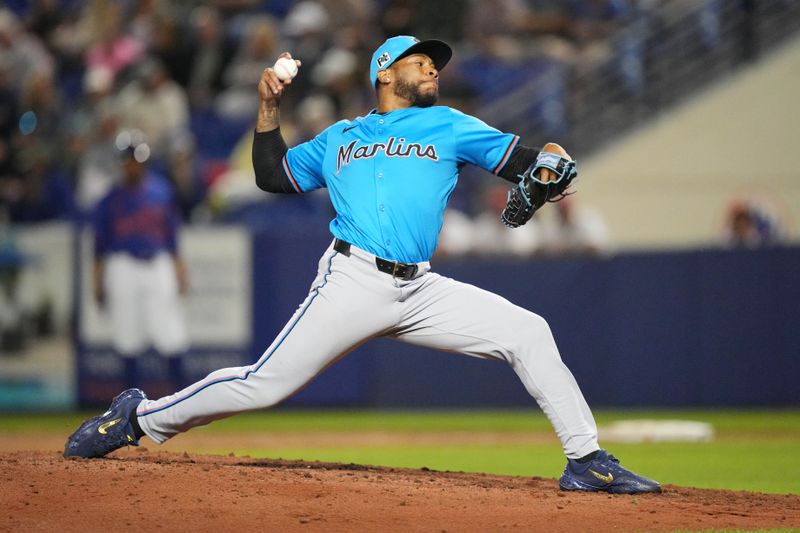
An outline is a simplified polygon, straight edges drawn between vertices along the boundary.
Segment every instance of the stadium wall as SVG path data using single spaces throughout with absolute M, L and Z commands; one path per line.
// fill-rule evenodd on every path
M 437 261 L 435 271 L 495 292 L 547 318 L 567 365 L 571 368 L 592 406 L 666 407 L 695 406 L 800 406 L 797 385 L 800 380 L 800 286 L 795 279 L 800 267 L 800 246 L 752 251 L 717 250 L 622 254 L 599 259 Z M 369 342 L 333 366 L 287 403 L 292 406 L 399 408 L 528 407 L 535 405 L 508 365 L 433 351 L 384 339 Z M 213 314 L 237 312 L 248 321 L 251 331 L 220 344 L 197 336 L 186 366 L 193 381 L 218 368 L 251 364 L 265 350 L 304 298 L 315 275 L 316 261 L 331 240 L 327 232 L 304 232 L 303 237 L 285 232 L 268 231 L 252 235 L 252 250 L 240 246 L 235 258 L 231 250 L 220 259 L 251 280 L 233 283 L 232 294 L 195 294 L 195 301 L 207 303 L 199 319 L 213 321 Z M 95 342 L 79 328 L 76 343 L 79 405 L 104 405 L 123 385 L 122 367 L 99 335 Z M 197 231 L 192 248 L 201 252 L 208 273 L 224 278 L 234 272 L 205 253 L 220 234 Z M 152 357 L 150 374 L 142 385 L 148 392 L 165 393 L 158 357 Z
M 800 405 L 796 384 L 800 379 L 800 290 L 795 274 L 800 268 L 800 247 L 754 251 L 695 251 L 624 254 L 604 259 L 567 259 L 547 261 L 465 260 L 435 263 L 435 271 L 495 292 L 547 318 L 565 359 L 592 405 L 623 406 L 761 406 Z M 377 407 L 408 407 L 531 406 L 532 401 L 511 369 L 503 364 L 452 355 L 382 339 L 368 343 L 330 369 L 288 403 L 307 406 L 342 405 Z M 309 238 L 301 245 L 289 235 L 262 234 L 254 239 L 254 355 L 266 348 L 303 299 L 314 276 L 317 257 L 329 242 L 327 234 Z

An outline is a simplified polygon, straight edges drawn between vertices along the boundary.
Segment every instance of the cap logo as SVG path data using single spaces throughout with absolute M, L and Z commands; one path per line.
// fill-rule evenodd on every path
M 388 63 L 391 59 L 391 58 L 388 52 L 384 52 L 376 60 L 378 67 L 379 70 L 383 68 L 384 65 Z

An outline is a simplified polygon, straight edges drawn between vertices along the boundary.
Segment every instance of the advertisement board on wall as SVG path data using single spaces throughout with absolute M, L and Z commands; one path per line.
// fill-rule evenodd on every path
M 0 228 L 0 410 L 36 409 L 68 409 L 74 406 L 75 397 L 74 374 L 74 354 L 69 334 L 73 299 L 73 280 L 74 234 L 71 225 L 63 223 Z

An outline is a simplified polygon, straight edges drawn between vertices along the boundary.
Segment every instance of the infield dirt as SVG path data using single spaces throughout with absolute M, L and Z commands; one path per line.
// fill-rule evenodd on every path
M 773 528 L 800 528 L 800 496 L 711 490 L 666 486 L 662 494 L 633 496 L 560 492 L 555 479 L 531 478 L 309 462 L 276 461 L 228 456 L 195 455 L 131 448 L 98 460 L 65 460 L 59 452 L 6 452 L 0 454 L 0 531 L 96 531 L 105 530 L 176 531 L 448 531 L 460 532 L 513 530 L 539 532 L 613 531 L 617 532 Z

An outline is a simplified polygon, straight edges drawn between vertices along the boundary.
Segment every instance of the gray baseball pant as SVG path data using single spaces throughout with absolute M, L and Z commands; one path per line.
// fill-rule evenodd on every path
M 567 458 L 579 458 L 598 449 L 596 423 L 574 378 L 561 359 L 549 326 L 543 318 L 485 290 L 432 273 L 428 262 L 419 263 L 417 275 L 406 281 L 377 270 L 374 255 L 352 246 L 349 256 L 338 252 L 331 245 L 320 259 L 317 275 L 305 300 L 272 344 L 253 365 L 217 370 L 202 380 L 170 396 L 142 402 L 137 409 L 139 426 L 153 440 L 159 444 L 179 433 L 235 414 L 273 406 L 295 393 L 337 360 L 370 339 L 385 336 L 409 343 L 477 357 L 503 360 L 512 367 L 553 425 Z

